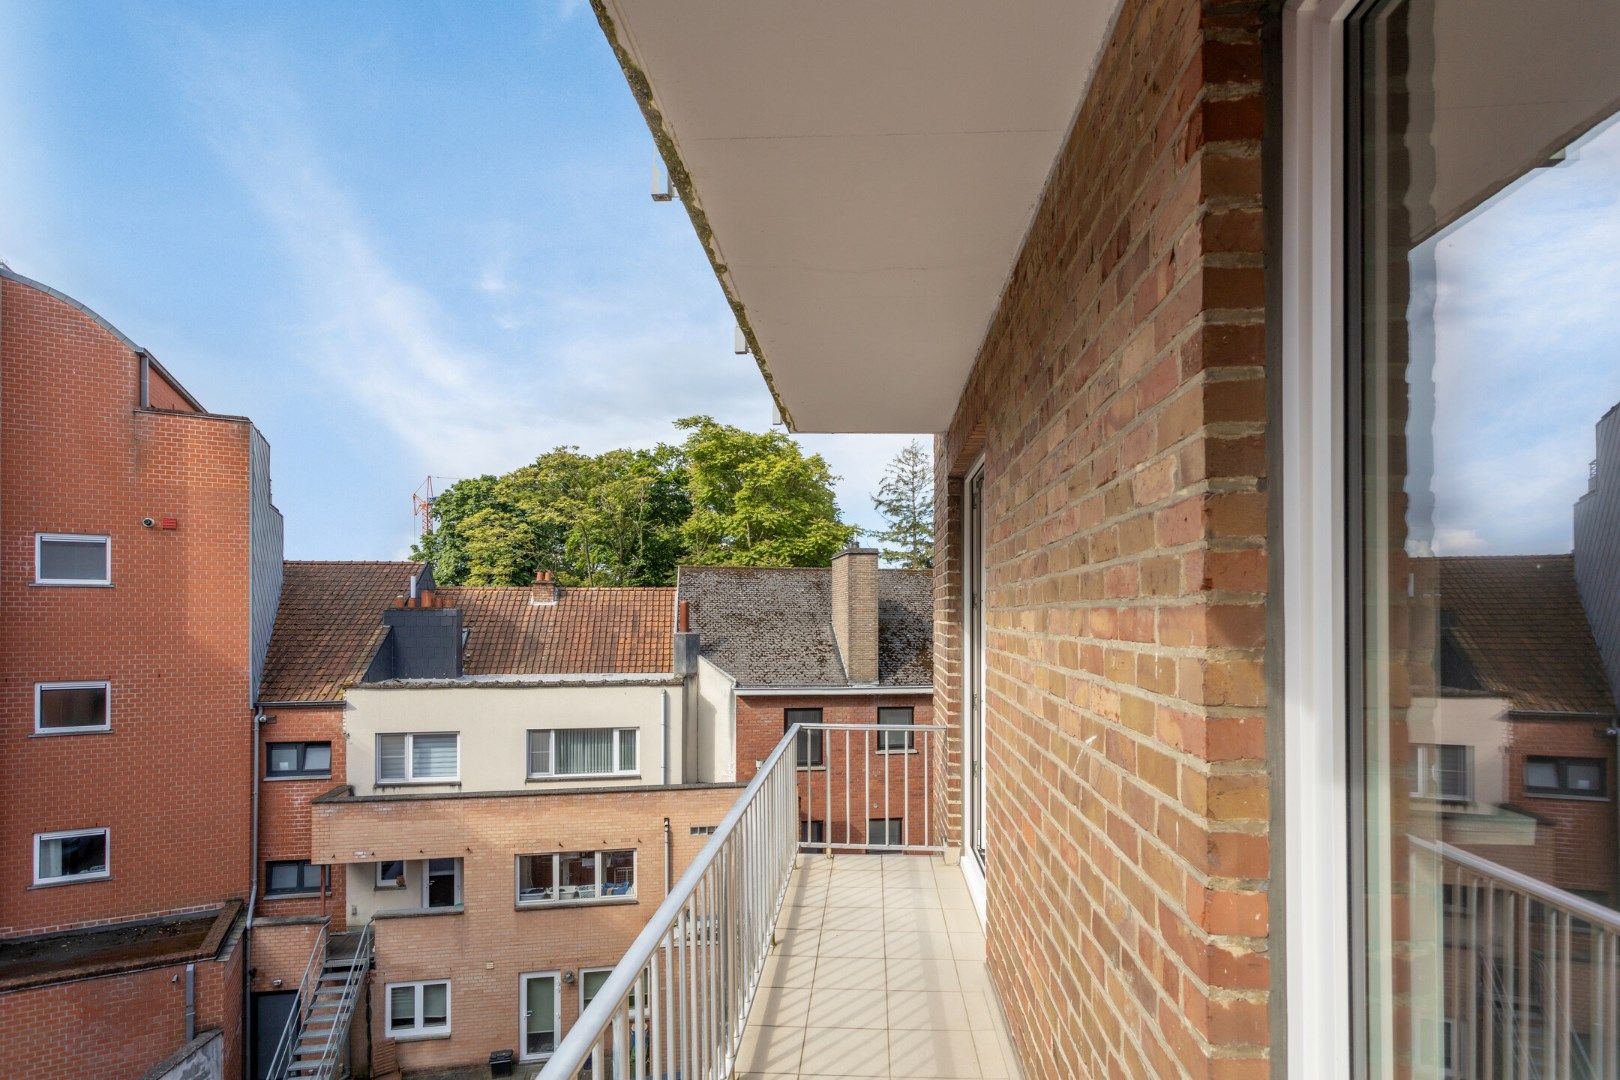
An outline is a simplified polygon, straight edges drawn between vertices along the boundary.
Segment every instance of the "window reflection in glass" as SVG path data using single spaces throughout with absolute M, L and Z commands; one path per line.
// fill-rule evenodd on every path
M 1620 660 L 1620 159 L 1620 65 L 1620 6 L 1556 0 L 1530 6 L 1498 0 L 1380 0 L 1359 8 L 1352 29 L 1352 112 L 1360 151 L 1351 173 L 1359 270 L 1351 279 L 1352 505 L 1358 586 L 1356 762 L 1360 770 L 1359 893 L 1365 1057 L 1370 1077 L 1620 1076 L 1620 838 L 1607 778 L 1614 771 Z

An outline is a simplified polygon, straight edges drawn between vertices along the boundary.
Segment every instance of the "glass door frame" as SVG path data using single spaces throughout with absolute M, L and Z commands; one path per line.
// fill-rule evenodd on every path
M 982 454 L 965 473 L 962 490 L 962 569 L 961 578 L 962 622 L 962 743 L 961 766 L 962 802 L 962 871 L 981 923 L 987 919 L 987 849 L 985 843 L 985 706 L 983 688 L 985 665 L 984 597 L 985 571 L 983 490 L 984 460 Z
M 519 1060 L 525 1062 L 544 1062 L 552 1056 L 551 1052 L 530 1055 L 526 1051 L 529 1028 L 530 1011 L 528 1007 L 529 984 L 531 980 L 550 979 L 553 984 L 553 1047 L 561 1043 L 564 1034 L 561 1023 L 562 1005 L 562 980 L 560 971 L 523 972 L 519 977 Z

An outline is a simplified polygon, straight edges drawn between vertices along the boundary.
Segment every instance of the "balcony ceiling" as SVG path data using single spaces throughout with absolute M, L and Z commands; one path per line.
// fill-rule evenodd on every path
M 691 177 L 683 192 L 731 299 L 742 306 L 766 374 L 797 431 L 932 432 L 947 426 L 1062 140 L 1068 131 L 1114 8 L 1114 0 L 1032 0 L 1014 5 L 967 0 L 688 0 L 602 0 L 604 25 L 648 114 L 661 147 Z

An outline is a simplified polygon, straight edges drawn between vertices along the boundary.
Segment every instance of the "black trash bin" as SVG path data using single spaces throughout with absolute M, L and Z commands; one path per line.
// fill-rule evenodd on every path
M 488 1063 L 491 1077 L 510 1077 L 514 1076 L 515 1058 L 515 1051 L 509 1049 L 495 1051 L 490 1054 Z

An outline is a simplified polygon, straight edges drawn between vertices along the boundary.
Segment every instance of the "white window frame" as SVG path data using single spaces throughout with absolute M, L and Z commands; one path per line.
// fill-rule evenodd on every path
M 1415 753 L 1412 789 L 1409 793 L 1412 797 L 1441 803 L 1458 804 L 1467 803 L 1472 800 L 1474 784 L 1474 748 L 1466 744 L 1413 743 Z M 1459 794 L 1446 794 L 1439 779 L 1442 751 L 1447 748 L 1461 749 L 1464 757 L 1463 792 Z
M 53 886 L 103 880 L 111 878 L 111 851 L 110 828 L 101 827 L 84 829 L 56 831 L 34 834 L 32 884 L 36 886 Z M 95 835 L 104 837 L 105 865 L 102 871 L 88 874 L 66 875 L 44 878 L 40 872 L 42 845 L 46 842 Z
M 72 735 L 111 732 L 112 699 L 111 682 L 106 680 L 76 681 L 41 682 L 34 684 L 34 734 L 42 736 Z M 49 728 L 42 726 L 42 710 L 43 692 L 51 690 L 90 689 L 101 688 L 105 693 L 106 706 L 104 722 L 99 725 Z
M 460 782 L 460 731 L 424 731 L 420 732 L 381 732 L 376 735 L 374 744 L 375 762 L 375 786 L 428 785 L 456 784 Z M 452 736 L 455 740 L 456 768 L 453 776 L 417 778 L 414 774 L 414 740 L 421 736 Z M 405 778 L 385 778 L 382 774 L 382 739 L 391 737 L 404 737 L 405 741 L 404 764 Z
M 639 849 L 615 847 L 597 849 L 572 849 L 564 851 L 520 853 L 514 857 L 514 903 L 517 908 L 522 909 L 637 903 L 640 876 Z M 588 852 L 594 856 L 595 892 L 593 896 L 581 899 L 524 900 L 521 894 L 521 863 L 524 858 L 552 858 L 553 889 L 560 894 L 560 858 L 564 855 L 582 855 Z M 609 853 L 627 851 L 632 855 L 632 879 L 628 894 L 603 896 L 604 855 Z
M 1282 755 L 1282 884 L 1286 910 L 1284 969 L 1285 1031 L 1280 1049 L 1289 1080 L 1346 1080 L 1364 1048 L 1352 1048 L 1351 949 L 1353 930 L 1349 803 L 1351 783 L 1346 702 L 1347 677 L 1345 343 L 1345 21 L 1358 0 L 1289 0 L 1282 18 L 1282 102 L 1279 281 L 1281 285 L 1281 400 L 1275 432 L 1279 436 L 1282 588 L 1283 619 Z
M 424 910 L 430 910 L 430 886 L 433 875 L 430 868 L 434 859 L 422 859 L 420 906 Z M 457 857 L 451 857 L 454 864 L 453 874 L 454 888 L 454 902 L 450 907 L 459 907 L 463 905 L 463 883 L 464 859 Z M 441 907 L 433 910 L 445 910 Z
M 608 729 L 596 728 L 556 728 L 530 729 L 527 734 L 525 753 L 526 777 L 531 780 L 570 780 L 624 778 L 639 778 L 641 774 L 641 758 L 639 742 L 640 727 L 617 727 Z M 561 731 L 580 731 L 585 730 L 609 730 L 613 731 L 612 770 L 605 772 L 575 773 L 560 773 L 556 771 L 556 732 Z M 549 744 L 547 757 L 551 767 L 550 772 L 533 772 L 528 768 L 533 759 L 534 740 L 537 736 L 547 737 Z M 619 768 L 623 743 L 627 737 L 635 749 L 635 767 L 629 770 Z
M 453 1024 L 453 988 L 451 979 L 429 979 L 415 981 L 386 983 L 384 991 L 384 1010 L 385 1032 L 389 1038 L 404 1041 L 450 1037 Z M 441 1027 L 425 1028 L 422 1024 L 423 987 L 442 984 L 445 988 L 445 1024 Z M 412 988 L 414 992 L 413 1024 L 410 1028 L 395 1027 L 392 1010 L 393 990 L 406 987 Z
M 374 873 L 373 882 L 373 889 L 379 891 L 394 891 L 408 888 L 408 872 L 409 860 L 396 860 L 381 860 L 373 864 Z M 383 866 L 389 862 L 400 862 L 402 872 L 399 878 L 385 878 L 382 873 Z
M 552 979 L 554 1012 L 553 1021 L 554 1045 L 560 1045 L 564 1036 L 561 1019 L 562 1008 L 563 984 L 560 971 L 521 972 L 519 979 L 518 1017 L 519 1023 L 519 1060 L 526 1062 L 548 1061 L 555 1051 L 531 1054 L 527 1052 L 528 1019 L 527 1000 L 528 982 L 535 979 Z
M 34 573 L 33 584 L 38 585 L 70 587 L 104 587 L 112 585 L 111 572 L 111 537 L 107 535 L 89 534 L 36 533 L 34 548 Z M 41 572 L 43 543 L 47 542 L 98 543 L 103 544 L 104 562 L 104 573 L 100 579 L 62 579 L 44 578 Z

